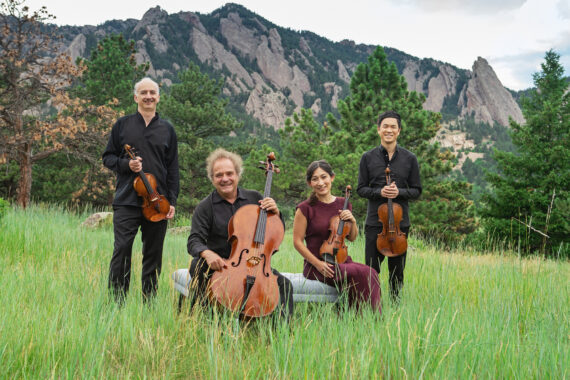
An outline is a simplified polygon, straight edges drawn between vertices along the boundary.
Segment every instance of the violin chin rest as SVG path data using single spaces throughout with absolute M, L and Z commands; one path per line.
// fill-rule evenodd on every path
M 327 253 L 326 252 L 323 256 L 323 259 L 326 263 L 334 265 L 336 264 L 336 262 L 333 256 Z

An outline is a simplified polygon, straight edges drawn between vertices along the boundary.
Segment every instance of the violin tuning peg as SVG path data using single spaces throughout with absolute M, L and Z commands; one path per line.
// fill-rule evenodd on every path
M 278 174 L 280 173 L 280 169 L 279 168 L 275 168 L 274 171 L 277 175 Z
M 265 170 L 265 166 L 258 166 L 259 169 Z

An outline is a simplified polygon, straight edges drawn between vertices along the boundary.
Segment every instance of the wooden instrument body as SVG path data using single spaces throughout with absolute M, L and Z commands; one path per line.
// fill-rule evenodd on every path
M 348 256 L 347 247 L 345 243 L 345 239 L 350 233 L 352 226 L 352 222 L 341 220 L 339 215 L 334 215 L 329 222 L 329 237 L 320 245 L 319 254 L 323 260 L 330 264 L 334 264 L 336 263 L 341 264 L 345 262 Z M 345 200 L 342 211 L 347 209 L 351 191 L 351 186 L 347 185 L 345 192 Z
M 382 222 L 383 228 L 380 234 L 377 235 L 377 250 L 383 255 L 387 257 L 393 257 L 402 255 L 407 249 L 407 239 L 405 234 L 401 231 L 399 226 L 403 216 L 403 210 L 401 205 L 392 201 L 389 197 L 387 203 L 380 205 L 377 212 L 378 212 L 379 221 Z M 389 167 L 385 169 L 387 185 L 391 185 L 390 171 Z
M 247 317 L 261 317 L 271 314 L 279 302 L 279 291 L 277 283 L 277 276 L 272 272 L 270 260 L 273 253 L 277 251 L 283 239 L 284 233 L 283 224 L 278 215 L 272 214 L 267 214 L 265 238 L 263 244 L 255 243 L 256 226 L 251 220 L 258 220 L 261 210 L 259 206 L 251 204 L 240 207 L 230 220 L 228 227 L 228 236 L 232 246 L 232 250 L 229 258 L 225 260 L 227 268 L 214 272 L 210 281 L 209 298 L 234 312 L 240 312 L 246 291 L 248 276 L 255 279 L 243 308 L 242 314 Z
M 392 203 L 390 199 L 389 202 L 381 205 L 378 210 L 379 219 L 383 224 L 383 230 L 377 237 L 377 250 L 383 255 L 387 257 L 393 257 L 402 255 L 407 249 L 407 242 L 406 235 L 398 228 L 402 218 L 402 207 L 396 203 Z M 392 209 L 393 215 L 393 219 L 392 228 L 390 225 L 390 208 Z
M 166 216 L 170 210 L 170 203 L 165 197 L 157 192 L 157 185 L 156 178 L 151 173 L 145 173 L 141 170 L 133 182 L 133 187 L 138 195 L 143 198 L 142 212 L 144 217 L 149 221 L 156 222 L 166 219 Z M 135 155 L 131 147 L 127 143 L 124 147 L 131 159 L 135 159 Z
M 271 257 L 278 249 L 283 239 L 284 233 L 284 226 L 278 214 L 269 213 L 255 204 L 249 204 L 239 208 L 231 218 L 228 225 L 228 240 L 232 246 L 230 257 L 225 262 L 225 268 L 214 272 L 209 282 L 208 293 L 209 298 L 228 309 L 241 315 L 246 318 L 254 318 L 266 316 L 272 313 L 279 302 L 279 290 L 276 277 L 271 268 Z M 269 198 L 273 172 L 278 173 L 272 162 L 276 158 L 272 151 L 261 168 L 266 170 L 267 176 L 263 198 Z
M 140 173 L 139 177 L 135 178 L 133 185 L 137 194 L 143 198 L 143 202 L 142 209 L 143 215 L 147 220 L 155 222 L 164 220 L 170 209 L 170 203 L 166 198 L 155 191 L 149 195 L 147 188 Z M 156 189 L 156 178 L 151 174 L 147 173 L 143 173 L 150 186 L 151 189 Z
M 345 243 L 345 239 L 351 231 L 352 225 L 351 221 L 342 221 L 338 215 L 331 217 L 329 225 L 329 238 L 323 242 L 320 248 L 319 253 L 322 259 L 332 264 L 336 263 L 341 264 L 345 262 L 348 256 L 347 247 Z

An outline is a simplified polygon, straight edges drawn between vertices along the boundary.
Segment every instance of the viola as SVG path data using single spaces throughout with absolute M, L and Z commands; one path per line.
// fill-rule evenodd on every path
M 402 255 L 407 249 L 407 242 L 406 235 L 401 231 L 399 226 L 402 219 L 403 211 L 401 206 L 388 197 L 388 202 L 379 206 L 378 213 L 379 221 L 382 222 L 383 228 L 382 232 L 377 235 L 377 248 L 380 253 L 387 257 L 393 257 Z M 386 176 L 387 185 L 391 185 L 390 169 L 386 168 L 385 172 Z
M 141 170 L 138 174 L 133 183 L 133 186 L 138 195 L 143 198 L 143 204 L 142 209 L 143 215 L 148 221 L 157 222 L 165 219 L 170 209 L 170 203 L 165 197 L 157 192 L 157 187 L 156 178 L 151 173 L 145 173 Z M 136 159 L 134 148 L 125 143 L 124 148 L 131 159 Z
M 334 215 L 329 222 L 329 236 L 322 244 L 320 248 L 319 253 L 322 259 L 329 264 L 344 263 L 346 260 L 348 255 L 347 251 L 347 247 L 344 241 L 346 237 L 350 232 L 352 227 L 352 222 L 341 220 L 339 215 Z M 347 185 L 345 191 L 345 201 L 342 210 L 346 210 L 348 207 L 349 198 L 351 193 L 351 186 Z
M 263 210 L 257 205 L 251 204 L 240 207 L 228 222 L 228 240 L 231 244 L 232 249 L 229 257 L 225 262 L 225 267 L 220 271 L 215 271 L 210 280 L 208 291 L 209 299 L 246 318 L 256 318 L 271 314 L 279 302 L 279 291 L 277 283 L 277 276 L 272 272 L 270 263 L 271 257 L 278 249 L 284 235 L 284 226 L 278 215 Z M 273 173 L 280 172 L 273 163 L 275 156 L 272 151 L 267 157 L 267 161 L 261 163 L 267 175 L 263 198 L 269 198 Z

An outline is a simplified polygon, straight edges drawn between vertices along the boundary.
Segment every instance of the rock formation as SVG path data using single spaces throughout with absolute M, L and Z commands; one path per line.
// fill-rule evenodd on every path
M 264 84 L 264 82 L 260 75 L 256 73 L 254 76 L 256 82 L 256 86 L 250 94 L 245 107 L 247 112 L 259 120 L 262 120 L 269 125 L 277 127 L 283 127 L 286 117 L 286 98 L 282 93 L 273 91 L 271 88 Z
M 421 61 L 408 61 L 402 73 L 406 80 L 410 91 L 423 92 L 426 96 L 425 109 L 437 112 L 441 111 L 446 101 L 457 101 L 452 105 L 458 108 L 459 117 L 473 117 L 476 122 L 482 122 L 492 124 L 496 122 L 507 127 L 510 116 L 519 123 L 524 121 L 520 108 L 511 95 L 503 86 L 491 67 L 484 58 L 479 57 L 473 66 L 473 71 L 461 70 L 456 68 L 451 65 L 428 59 Z M 425 62 L 427 69 L 422 69 L 421 64 Z
M 82 57 L 84 54 L 86 46 L 86 39 L 85 35 L 81 34 L 78 34 L 73 40 L 69 46 L 67 47 L 65 51 L 69 54 L 73 62 L 75 62 L 78 57 Z
M 473 74 L 467 85 L 464 94 L 466 96 L 460 96 L 458 106 L 461 106 L 461 116 L 472 115 L 476 121 L 491 124 L 495 121 L 503 125 L 508 125 L 509 117 L 512 117 L 516 122 L 520 123 L 524 122 L 522 112 L 510 93 L 502 86 L 494 71 L 485 59 L 478 57 L 477 61 L 473 64 Z
M 223 45 L 214 38 L 201 31 L 200 29 L 193 29 L 190 40 L 193 47 L 197 55 L 201 62 L 207 63 L 220 71 L 224 67 L 242 83 L 244 83 L 247 87 L 242 89 L 250 88 L 254 86 L 254 82 L 250 75 L 240 63 L 236 56 L 225 49 Z
M 80 224 L 84 227 L 92 228 L 96 228 L 106 226 L 112 226 L 113 222 L 113 212 L 98 212 L 91 215 L 84 221 Z
M 266 125 L 280 129 L 292 112 L 302 107 L 311 108 L 314 114 L 321 118 L 328 112 L 336 110 L 339 98 L 347 95 L 351 76 L 359 63 L 365 61 L 375 46 L 363 45 L 347 40 L 335 43 L 308 32 L 297 32 L 279 27 L 236 4 L 228 4 L 209 15 L 182 12 L 170 15 L 158 6 L 148 10 L 140 20 L 113 21 L 99 26 L 66 27 L 67 51 L 74 59 L 87 54 L 87 42 L 102 38 L 110 33 L 122 32 L 127 39 L 135 38 L 137 52 L 136 59 L 138 63 L 151 62 L 148 74 L 167 85 L 176 77 L 177 71 L 186 67 L 190 60 L 216 70 L 224 81 L 223 93 L 231 99 L 236 98 L 248 113 Z M 419 59 L 390 48 L 385 48 L 388 59 L 397 62 L 410 90 L 420 92 L 426 95 L 425 109 L 437 112 L 444 110 L 460 117 L 472 117 L 477 121 L 507 125 L 509 116 L 519 123 L 523 121 L 522 113 L 510 93 L 504 88 L 488 63 L 480 57 L 474 64 L 472 71 L 459 69 L 449 64 L 430 59 Z

